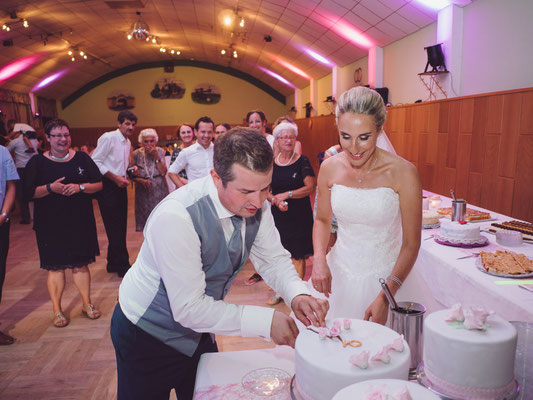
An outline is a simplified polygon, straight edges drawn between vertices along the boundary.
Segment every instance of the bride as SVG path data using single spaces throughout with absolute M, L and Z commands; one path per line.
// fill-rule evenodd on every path
M 317 213 L 313 229 L 314 260 L 311 279 L 314 289 L 329 297 L 330 308 L 328 318 L 348 317 L 369 320 L 382 324 L 386 323 L 388 315 L 388 303 L 379 283 L 380 276 L 386 279 L 391 292 L 395 294 L 409 273 L 416 259 L 420 245 L 422 194 L 421 184 L 416 167 L 405 160 L 378 147 L 377 143 L 385 121 L 386 111 L 379 93 L 365 87 L 355 87 L 345 92 L 340 96 L 336 109 L 336 116 L 341 152 L 322 163 L 318 177 L 318 196 Z M 337 242 L 326 256 L 332 212 L 338 220 Z

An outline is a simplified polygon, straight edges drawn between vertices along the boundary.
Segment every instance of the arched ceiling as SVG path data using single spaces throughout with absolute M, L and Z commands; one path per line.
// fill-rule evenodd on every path
M 256 78 L 284 95 L 290 95 L 295 88 L 307 87 L 310 78 L 320 78 L 331 72 L 331 66 L 317 60 L 305 50 L 311 50 L 338 66 L 343 66 L 367 55 L 369 46 L 384 46 L 402 38 L 437 20 L 437 10 L 423 4 L 429 2 L 469 4 L 470 0 L 110 0 L 1 0 L 0 5 L 0 24 L 7 23 L 11 31 L 0 30 L 0 45 L 12 42 L 12 46 L 0 46 L 0 87 L 20 92 L 34 92 L 43 97 L 64 99 L 91 82 L 114 71 L 133 65 L 171 60 L 191 60 L 219 65 L 241 71 Z M 132 24 L 140 18 L 135 13 L 140 11 L 142 20 L 148 24 L 151 34 L 156 36 L 160 44 L 126 38 Z M 35 88 L 45 78 L 58 73 L 59 77 L 45 86 Z M 226 27 L 223 23 L 224 15 L 237 16 L 232 27 Z M 72 62 L 67 52 L 75 49 L 76 61 Z M 79 50 L 87 53 L 87 61 L 78 55 Z M 272 76 L 276 74 L 288 82 L 284 83 Z M 180 50 L 180 55 L 170 53 L 171 49 Z M 29 22 L 29 28 L 23 26 L 23 18 Z M 233 49 L 237 51 L 238 58 L 231 57 Z M 244 18 L 244 27 L 239 26 L 240 18 Z M 162 46 L 168 50 L 165 54 L 159 50 Z M 226 56 L 221 55 L 222 48 L 227 50 Z M 307 77 L 302 77 L 298 72 L 303 70 Z M 10 77 L 12 71 L 22 71 Z M 264 40 L 268 35 L 272 41 Z

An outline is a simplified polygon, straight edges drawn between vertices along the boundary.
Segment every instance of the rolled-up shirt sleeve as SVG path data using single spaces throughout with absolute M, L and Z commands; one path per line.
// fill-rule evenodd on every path
M 156 268 L 165 286 L 174 320 L 186 327 L 198 332 L 208 332 L 217 334 L 270 339 L 270 331 L 274 310 L 265 307 L 229 304 L 222 300 L 216 300 L 205 293 L 206 283 L 202 265 L 200 240 L 193 226 L 192 220 L 182 204 L 175 202 L 173 206 L 152 215 L 144 231 L 145 235 L 145 244 L 148 248 Z
M 187 164 L 187 159 L 186 152 L 182 151 L 181 151 L 175 161 L 170 166 L 168 172 L 171 173 L 177 174 L 183 170 Z
M 103 176 L 109 171 L 109 168 L 105 166 L 105 160 L 107 157 L 111 148 L 111 141 L 108 137 L 102 136 L 97 140 L 97 146 L 94 150 L 91 157 L 97 166 Z

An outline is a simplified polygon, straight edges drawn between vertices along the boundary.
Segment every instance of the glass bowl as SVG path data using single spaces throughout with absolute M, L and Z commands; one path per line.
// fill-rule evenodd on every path
M 259 396 L 273 396 L 289 388 L 291 375 L 287 372 L 277 368 L 260 368 L 252 371 L 246 374 L 242 379 L 241 383 L 243 387 L 252 393 Z

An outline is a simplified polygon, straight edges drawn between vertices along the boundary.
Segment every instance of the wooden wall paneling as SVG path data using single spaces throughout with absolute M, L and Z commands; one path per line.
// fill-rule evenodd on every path
M 485 135 L 485 148 L 483 177 L 482 186 L 481 201 L 480 206 L 497 211 L 493 208 L 490 208 L 496 204 L 494 200 L 494 193 L 497 183 L 497 176 L 496 172 L 499 161 L 501 135 Z
M 474 109 L 475 102 L 475 98 L 468 98 L 464 99 L 458 100 L 460 105 L 460 120 L 459 133 L 472 133 L 474 115 L 475 107 Z M 455 118 L 452 114 L 450 118 Z
M 520 121 L 520 126 L 519 133 L 522 135 L 533 135 L 533 90 L 531 90 L 526 92 L 526 91 L 522 93 L 522 100 L 521 107 L 522 111 Z
M 456 178 L 456 172 L 455 168 L 451 168 L 445 167 L 444 170 L 444 178 L 443 180 L 445 189 L 440 193 L 446 195 L 450 194 L 450 189 L 455 188 Z M 459 196 L 461 195 L 457 193 L 455 193 Z
M 472 135 L 468 134 L 460 134 L 459 138 L 457 154 L 456 173 L 456 182 L 454 188 L 457 196 L 462 198 L 466 198 L 468 187 L 468 178 L 470 161 L 471 151 L 471 147 Z
M 466 197 L 469 203 L 479 206 L 481 206 L 481 201 L 482 181 L 483 177 L 481 173 L 474 172 L 470 172 L 468 176 L 468 185 Z
M 504 95 L 497 95 L 493 96 L 487 97 L 487 115 L 486 130 L 486 134 L 498 134 L 502 133 L 503 111 Z
M 439 103 L 434 103 L 429 106 L 428 133 L 428 140 L 426 152 L 426 161 L 430 164 L 437 165 L 438 143 L 437 137 L 438 125 L 439 107 Z
M 497 189 L 496 194 L 496 209 L 501 213 L 507 215 L 511 215 L 512 211 L 513 196 L 514 192 L 515 180 L 513 179 L 502 177 L 498 177 Z
M 516 169 L 518 147 L 522 94 L 518 93 L 513 94 L 504 95 L 504 104 L 501 139 L 500 146 L 500 153 L 498 171 L 497 169 L 498 175 L 503 177 L 514 178 Z
M 405 110 L 405 116 L 403 132 L 409 133 L 413 132 L 414 124 L 413 118 L 415 113 L 416 108 L 414 107 L 406 107 Z
M 438 132 L 441 133 L 448 133 L 450 130 L 449 124 L 450 122 L 450 115 L 451 109 L 450 111 L 451 106 L 456 102 L 441 102 L 439 104 L 438 127 Z
M 485 136 L 487 117 L 487 109 L 488 111 L 487 102 L 488 98 L 486 97 L 475 98 L 474 105 L 474 109 L 471 146 L 469 171 L 481 173 L 483 170 L 483 158 L 485 142 Z
M 390 109 L 389 113 L 394 113 L 393 125 L 397 128 L 393 137 L 391 141 L 397 153 L 404 157 L 405 157 L 405 138 L 403 132 L 403 128 L 405 119 L 406 111 L 406 107 L 400 107 L 398 108 Z
M 428 138 L 429 134 L 425 133 L 421 133 L 416 135 L 418 139 L 419 151 L 418 149 L 417 164 L 421 167 L 418 169 L 422 184 L 424 188 L 430 186 L 432 176 L 429 174 L 429 170 L 427 167 L 428 163 L 426 162 L 426 158 L 428 142 Z
M 429 133 L 429 120 L 431 113 L 431 104 L 430 104 L 415 108 L 415 121 L 416 127 L 415 131 L 421 133 Z
M 445 178 L 444 180 L 446 166 L 448 141 L 448 133 L 437 133 L 437 146 L 438 150 L 437 155 L 437 167 L 433 185 L 434 189 L 428 189 L 442 194 L 446 193 Z
M 453 101 L 449 103 L 449 112 L 447 115 L 449 121 L 448 126 L 448 130 L 447 161 L 446 166 L 452 168 L 456 168 L 457 151 L 459 134 L 460 130 L 461 106 L 461 101 Z
M 533 222 L 533 135 L 519 135 L 519 142 L 517 160 L 517 170 L 515 180 L 515 186 L 512 211 L 512 216 L 532 222 Z

